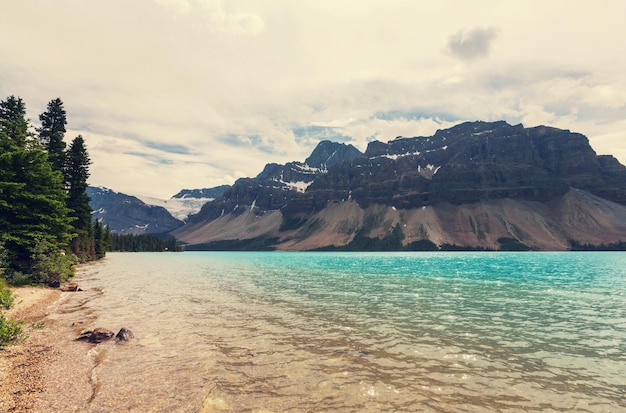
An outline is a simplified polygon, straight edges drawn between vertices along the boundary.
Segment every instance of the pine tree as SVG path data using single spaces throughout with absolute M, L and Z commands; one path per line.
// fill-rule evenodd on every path
M 12 144 L 18 147 L 26 146 L 26 142 L 30 135 L 28 131 L 28 122 L 25 116 L 26 111 L 24 103 L 20 97 L 10 96 L 5 100 L 0 102 L 0 133 L 4 133 L 6 143 L 3 138 L 3 150 L 9 150 L 4 145 L 8 145 Z
M 100 220 L 95 220 L 93 224 L 93 228 L 95 247 L 95 259 L 103 258 L 106 254 L 109 247 L 111 235 L 108 226 L 104 226 Z
M 8 273 L 15 275 L 21 273 L 33 275 L 32 281 L 57 282 L 62 278 L 68 276 L 70 258 L 62 254 L 62 249 L 66 248 L 72 233 L 66 201 L 62 172 L 53 170 L 43 149 L 28 131 L 28 122 L 25 117 L 25 105 L 21 99 L 12 96 L 0 103 L 0 242 L 4 245 L 8 258 Z M 57 267 L 58 271 L 47 272 L 48 264 Z M 51 276 L 59 279 L 50 279 Z
M 63 103 L 60 98 L 52 99 L 48 104 L 47 111 L 38 116 L 41 122 L 41 128 L 38 129 L 40 142 L 48 152 L 48 158 L 54 169 L 59 171 L 63 171 L 65 162 L 65 151 L 66 145 L 63 140 L 66 130 L 66 112 L 63 106 Z
M 90 199 L 86 193 L 88 185 L 87 180 L 89 176 L 89 166 L 91 162 L 85 144 L 83 137 L 79 134 L 71 143 L 66 153 L 65 168 L 65 178 L 68 195 L 67 204 L 71 211 L 70 216 L 74 219 L 73 224 L 78 237 L 73 240 L 71 244 L 72 250 L 83 260 L 95 259 L 95 252 L 93 246 L 93 235 L 91 221 L 91 208 L 89 204 Z M 86 239 L 91 237 L 91 243 Z

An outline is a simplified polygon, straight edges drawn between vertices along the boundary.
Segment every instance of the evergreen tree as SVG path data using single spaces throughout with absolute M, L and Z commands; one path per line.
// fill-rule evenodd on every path
M 178 252 L 182 251 L 182 247 L 178 245 L 175 238 L 171 237 L 165 238 L 161 238 L 154 235 L 146 234 L 123 234 L 125 235 L 112 233 L 110 236 L 111 238 L 109 251 L 140 252 L 160 252 L 167 251 Z
M 88 185 L 87 180 L 89 176 L 89 166 L 91 162 L 85 144 L 83 137 L 79 134 L 71 143 L 66 153 L 65 168 L 65 179 L 68 196 L 67 205 L 71 209 L 70 216 L 74 219 L 73 224 L 78 236 L 71 243 L 72 250 L 83 260 L 95 259 L 95 248 L 93 244 L 93 230 L 91 222 L 91 208 L 89 204 L 90 199 L 86 193 Z
M 111 235 L 108 226 L 104 226 L 100 220 L 95 220 L 93 224 L 95 255 L 95 259 L 103 258 L 106 254 L 106 252 L 109 248 Z
M 28 122 L 25 116 L 26 112 L 25 105 L 21 98 L 13 96 L 9 96 L 6 100 L 0 102 L 0 133 L 4 133 L 2 151 L 10 149 L 5 145 L 14 145 L 17 147 L 22 147 L 26 145 L 26 142 L 30 135 L 28 132 Z
M 48 104 L 47 111 L 38 116 L 41 122 L 41 128 L 38 129 L 40 142 L 48 152 L 48 158 L 54 169 L 59 171 L 63 171 L 65 163 L 65 151 L 66 145 L 63 140 L 66 130 L 66 112 L 63 106 L 63 103 L 60 98 L 52 99 Z
M 110 243 L 110 230 L 99 223 L 91 223 L 91 210 L 86 192 L 90 161 L 82 135 L 76 138 L 65 153 L 64 149 L 63 136 L 65 132 L 66 116 L 62 101 L 58 98 L 49 102 L 47 111 L 40 116 L 42 126 L 39 130 L 39 140 L 29 130 L 29 122 L 25 116 L 25 105 L 21 98 L 11 96 L 0 102 L 0 276 L 14 282 L 41 282 L 56 286 L 72 274 L 76 256 L 64 250 L 69 246 L 80 254 L 82 261 L 103 257 Z
M 66 202 L 66 193 L 61 172 L 53 170 L 42 147 L 28 131 L 28 122 L 25 117 L 25 105 L 21 99 L 12 96 L 0 103 L 0 239 L 6 250 L 9 276 L 21 273 L 32 274 L 42 270 L 34 278 L 47 275 L 38 259 L 44 257 L 51 260 L 64 261 L 69 258 L 59 252 L 67 246 L 72 233 Z M 70 275 L 62 271 L 60 277 Z M 51 281 L 46 278 L 38 281 Z

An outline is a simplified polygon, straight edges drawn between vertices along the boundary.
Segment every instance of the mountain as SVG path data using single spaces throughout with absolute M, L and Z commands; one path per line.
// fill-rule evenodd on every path
M 301 197 L 316 178 L 327 173 L 328 169 L 363 156 L 361 152 L 353 146 L 329 141 L 321 141 L 305 162 L 290 162 L 284 165 L 274 163 L 270 163 L 265 166 L 262 172 L 253 178 L 240 178 L 219 198 L 204 205 L 198 214 L 189 217 L 189 223 L 195 224 L 218 218 L 228 213 L 237 214 L 243 213 L 248 207 L 260 213 L 283 208 L 295 199 Z
M 182 221 L 175 218 L 164 208 L 160 206 L 149 205 L 136 197 L 116 192 L 106 188 L 88 186 L 87 195 L 91 198 L 90 205 L 93 211 L 93 219 L 99 219 L 114 232 L 124 234 L 147 234 L 166 233 L 183 225 Z
M 185 222 L 189 215 L 195 214 L 201 209 L 204 204 L 222 196 L 226 190 L 230 188 L 230 185 L 222 185 L 213 188 L 195 189 L 184 189 L 180 191 L 175 195 L 168 199 L 162 199 L 138 195 L 141 200 L 148 205 L 160 206 L 164 208 L 175 218 L 181 221 Z
M 173 196 L 172 195 L 172 199 L 214 199 L 222 196 L 226 190 L 230 188 L 230 185 L 222 185 L 217 187 L 198 189 L 183 189 Z
M 372 141 L 364 154 L 346 145 L 326 141 L 321 143 L 304 163 L 268 164 L 257 177 L 240 179 L 220 197 L 208 203 L 182 227 L 171 233 L 192 248 L 233 248 L 298 250 L 321 249 L 514 249 L 565 250 L 575 246 L 623 245 L 626 240 L 626 168 L 612 156 L 595 154 L 584 135 L 546 126 L 528 128 L 501 122 L 467 122 L 425 137 L 399 137 L 388 142 Z

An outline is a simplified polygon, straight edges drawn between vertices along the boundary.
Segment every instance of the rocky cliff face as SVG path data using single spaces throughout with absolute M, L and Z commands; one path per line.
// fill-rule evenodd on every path
M 273 163 L 267 164 L 262 172 L 253 178 L 243 178 L 236 181 L 234 185 L 225 192 L 222 197 L 211 203 L 207 203 L 197 215 L 189 217 L 189 224 L 196 224 L 217 218 L 226 214 L 241 215 L 248 207 L 258 214 L 269 211 L 282 209 L 293 200 L 302 196 L 310 185 L 320 176 L 326 174 L 329 167 L 347 162 L 364 155 L 351 145 L 321 141 L 305 162 L 290 162 L 284 165 Z
M 216 187 L 199 189 L 183 189 L 173 196 L 172 195 L 172 199 L 213 199 L 221 197 L 224 193 L 224 192 L 230 188 L 230 185 L 221 185 Z
M 328 200 L 353 199 L 365 207 L 374 204 L 392 205 L 402 209 L 446 202 L 460 204 L 481 200 L 510 198 L 545 201 L 564 195 L 572 187 L 582 189 L 619 203 L 626 203 L 626 169 L 613 158 L 598 157 L 589 145 L 587 138 L 582 135 L 548 127 L 525 128 L 521 125 L 511 126 L 504 122 L 473 122 L 459 125 L 447 130 L 439 131 L 432 137 L 398 138 L 387 143 L 371 142 L 364 157 L 332 168 L 312 184 L 306 194 L 290 207 L 287 212 L 292 214 L 322 208 Z
M 340 152 L 332 143 L 321 143 L 304 164 L 295 162 L 284 165 L 270 164 L 255 178 L 240 180 L 221 198 L 209 204 L 185 226 L 174 233 L 182 241 L 197 243 L 222 240 L 247 239 L 260 236 L 271 237 L 276 248 L 303 249 L 347 245 L 359 239 L 379 240 L 388 238 L 393 230 L 403 246 L 422 241 L 480 248 L 498 248 L 500 239 L 540 249 L 566 249 L 571 239 L 584 244 L 599 244 L 626 241 L 626 168 L 611 156 L 597 156 L 583 135 L 545 126 L 531 128 L 499 122 L 468 122 L 440 131 L 429 137 L 397 138 L 388 142 L 371 142 L 364 155 L 343 145 Z M 219 227 L 244 214 L 247 221 L 236 232 L 220 233 Z M 568 215 L 580 214 L 579 221 L 572 221 Z M 537 233 L 537 227 L 548 229 Z

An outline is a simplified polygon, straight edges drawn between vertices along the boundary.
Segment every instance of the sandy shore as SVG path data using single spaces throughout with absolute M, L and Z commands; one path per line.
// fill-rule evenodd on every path
M 13 308 L 5 312 L 5 317 L 24 321 L 24 331 L 29 337 L 20 343 L 0 349 L 0 412 L 13 412 L 60 411 L 53 408 L 55 404 L 60 403 L 64 406 L 63 411 L 80 411 L 83 403 L 88 400 L 92 391 L 88 377 L 91 365 L 89 358 L 84 355 L 88 349 L 76 347 L 85 344 L 73 342 L 80 327 L 65 326 L 49 316 L 59 310 L 59 305 L 73 293 L 50 288 L 29 286 L 25 287 L 12 288 L 15 304 Z
M 41 321 L 49 314 L 50 309 L 59 299 L 61 294 L 59 290 L 41 287 L 22 287 L 12 289 L 15 303 L 14 307 L 5 313 L 6 319 L 24 320 L 24 330 L 32 337 L 16 345 L 8 346 L 0 350 L 0 411 L 14 412 L 28 411 L 36 397 L 45 387 L 42 375 L 43 368 L 55 354 L 54 346 L 42 343 L 38 339 L 39 333 L 37 329 L 44 326 Z

